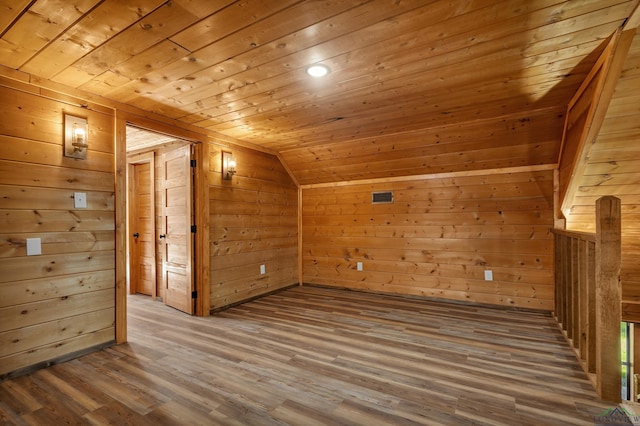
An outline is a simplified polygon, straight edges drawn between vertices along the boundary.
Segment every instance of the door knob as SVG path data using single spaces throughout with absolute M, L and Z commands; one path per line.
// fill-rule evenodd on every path
M 139 236 L 139 232 L 138 234 L 137 232 L 133 234 L 134 239 L 135 238 L 138 238 Z
M 165 239 L 166 237 L 166 235 L 164 234 L 162 234 L 160 235 L 159 236 L 160 239 Z

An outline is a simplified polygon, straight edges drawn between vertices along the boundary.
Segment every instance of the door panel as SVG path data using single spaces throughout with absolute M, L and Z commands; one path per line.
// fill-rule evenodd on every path
M 131 233 L 130 240 L 131 271 L 130 278 L 130 291 L 150 295 L 155 297 L 156 293 L 155 238 L 154 223 L 155 225 L 153 198 L 152 194 L 153 188 L 151 162 L 132 164 L 132 187 L 130 193 L 131 202 L 130 221 L 130 229 Z
M 192 297 L 193 285 L 192 271 L 193 247 L 193 242 L 191 230 L 192 218 L 192 183 L 190 162 L 191 156 L 191 147 L 187 145 L 173 151 L 163 154 L 163 195 L 162 200 L 164 237 L 163 262 L 163 283 L 165 290 L 165 304 L 190 314 L 194 314 L 194 306 Z

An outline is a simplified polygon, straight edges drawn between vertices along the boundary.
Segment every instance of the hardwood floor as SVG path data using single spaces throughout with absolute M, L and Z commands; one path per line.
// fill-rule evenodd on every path
M 295 287 L 205 318 L 191 317 L 141 295 L 129 298 L 129 343 L 0 383 L 0 422 L 10 424 L 124 424 L 147 425 L 182 424 L 264 425 L 281 424 L 306 425 L 367 424 L 485 425 L 594 425 L 594 416 L 602 415 L 609 406 L 599 400 L 551 317 L 542 313 L 516 312 L 312 287 Z

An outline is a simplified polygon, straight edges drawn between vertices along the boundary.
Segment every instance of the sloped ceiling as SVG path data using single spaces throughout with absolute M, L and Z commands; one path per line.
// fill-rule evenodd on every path
M 199 126 L 279 154 L 300 184 L 556 163 L 566 105 L 594 63 L 606 38 L 627 19 L 637 1 L 610 0 L 414 1 L 389 0 L 317 1 L 281 0 L 126 0 L 0 0 L 0 64 L 40 79 L 49 80 Z M 304 70 L 313 63 L 325 63 L 332 71 L 325 78 L 313 79 Z
M 597 199 L 606 195 L 613 195 L 621 200 L 622 218 L 621 222 L 622 238 L 622 251 L 621 274 L 623 305 L 623 317 L 629 320 L 637 317 L 640 310 L 640 232 L 640 32 L 636 32 L 614 92 L 605 118 L 596 140 L 589 144 L 589 150 L 584 160 L 586 164 L 581 174 L 575 176 L 578 186 L 575 195 L 570 201 L 566 219 L 568 229 L 590 232 L 596 232 L 596 220 L 595 207 Z
M 576 179 L 580 184 L 567 212 L 567 228 L 591 232 L 595 232 L 595 212 L 594 207 L 598 198 L 607 195 L 612 195 L 621 199 L 624 218 L 623 224 L 624 236 L 633 241 L 634 252 L 640 253 L 640 191 L 640 32 L 636 32 L 598 137 L 590 144 L 583 173 Z M 638 265 L 637 258 L 632 261 Z M 635 268 L 640 270 L 640 265 Z

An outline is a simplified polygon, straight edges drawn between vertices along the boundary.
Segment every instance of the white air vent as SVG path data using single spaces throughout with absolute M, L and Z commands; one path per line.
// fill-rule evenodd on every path
M 372 192 L 372 204 L 376 204 L 391 203 L 393 202 L 393 192 L 391 191 L 388 191 L 384 192 Z

